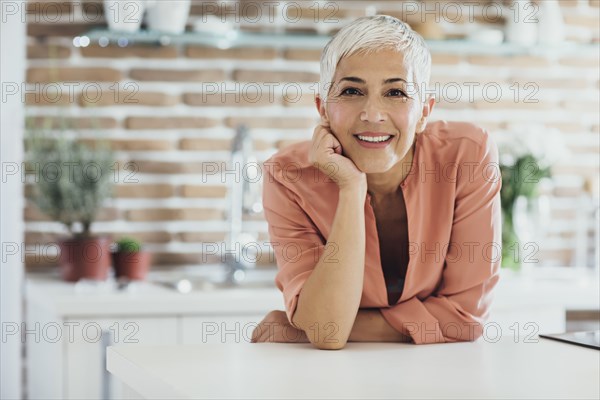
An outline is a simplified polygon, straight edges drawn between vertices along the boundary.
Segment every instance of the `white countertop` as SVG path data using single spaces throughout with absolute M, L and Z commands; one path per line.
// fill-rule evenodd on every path
M 141 282 L 130 291 L 120 291 L 109 285 L 105 288 L 97 289 L 62 281 L 55 274 L 39 274 L 31 273 L 27 275 L 26 286 L 27 299 L 59 315 L 66 316 L 102 316 L 175 314 L 222 313 L 251 313 L 274 309 L 284 310 L 283 296 L 275 286 L 262 288 L 242 288 L 199 291 L 183 294 L 167 287 L 149 282 Z M 554 267 L 536 269 L 529 272 L 514 273 L 508 270 L 501 270 L 501 278 L 496 289 L 492 310 L 545 307 L 558 306 L 565 309 L 600 309 L 600 288 L 598 276 L 589 271 L 572 268 L 562 268 Z
M 107 355 L 107 369 L 121 381 L 145 398 L 151 399 L 266 398 L 273 399 L 302 398 L 543 398 L 600 398 L 600 351 L 544 339 L 533 338 L 534 343 L 525 343 L 522 336 L 516 344 L 513 337 L 504 337 L 495 343 L 482 337 L 475 342 L 420 345 L 397 343 L 348 343 L 344 349 L 336 351 L 319 350 L 307 344 L 259 343 L 225 343 L 190 346 L 110 346 Z
M 273 288 L 237 288 L 210 290 L 205 291 L 199 290 L 184 294 L 162 285 L 146 281 L 137 282 L 127 290 L 117 290 L 115 281 L 108 281 L 96 287 L 87 283 L 71 283 L 60 280 L 53 274 L 28 274 L 26 282 L 26 294 L 27 300 L 59 316 L 68 317 L 143 315 L 206 314 L 215 314 L 222 315 L 230 313 L 243 314 L 262 313 L 266 310 L 283 309 L 284 305 L 282 293 L 273 284 Z
M 537 306 L 552 305 L 561 306 L 567 309 L 583 309 L 594 310 L 600 308 L 600 276 L 597 271 L 587 268 L 565 267 L 534 267 L 517 272 L 501 269 L 501 277 L 495 290 L 494 306 L 498 308 L 510 307 L 522 305 Z

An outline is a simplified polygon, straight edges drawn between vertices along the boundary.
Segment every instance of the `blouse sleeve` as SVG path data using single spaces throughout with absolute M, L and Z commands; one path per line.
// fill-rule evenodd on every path
M 380 312 L 389 324 L 401 333 L 411 336 L 415 344 L 421 344 L 466 341 L 474 341 L 483 334 L 483 326 L 488 317 L 490 307 L 493 297 L 492 291 L 499 279 L 499 271 L 501 259 L 501 217 L 500 196 L 501 182 L 498 161 L 498 151 L 495 143 L 488 133 L 484 131 L 484 137 L 480 146 L 477 160 L 471 169 L 471 174 L 466 167 L 458 177 L 452 229 L 440 286 L 434 294 L 422 300 L 414 297 L 388 308 L 381 308 Z
M 275 168 L 266 170 L 263 182 L 263 206 L 265 218 L 268 224 L 268 230 L 278 269 L 275 281 L 276 286 L 283 294 L 287 317 L 291 325 L 300 329 L 292 323 L 292 318 L 296 309 L 299 294 L 305 282 L 312 272 L 325 248 L 325 241 L 315 225 L 310 218 L 297 202 L 294 193 L 281 182 L 286 179 L 280 169 Z

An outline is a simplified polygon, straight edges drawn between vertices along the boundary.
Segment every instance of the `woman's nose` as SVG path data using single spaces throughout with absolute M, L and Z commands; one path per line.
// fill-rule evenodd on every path
M 381 122 L 386 120 L 386 113 L 383 106 L 379 101 L 375 100 L 367 100 L 362 111 L 360 116 L 362 121 L 367 122 Z

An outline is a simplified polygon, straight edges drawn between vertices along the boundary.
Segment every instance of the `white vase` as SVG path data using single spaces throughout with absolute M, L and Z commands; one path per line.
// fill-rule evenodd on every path
M 560 4 L 558 2 L 550 1 L 543 1 L 539 3 L 538 44 L 553 45 L 559 44 L 565 39 L 565 25 L 560 8 Z
M 113 31 L 132 33 L 138 31 L 142 22 L 145 9 L 145 0 L 104 0 L 104 13 L 109 29 Z
M 551 212 L 550 199 L 548 195 L 536 195 L 529 197 L 519 195 L 515 200 L 512 213 L 513 217 L 513 224 L 515 232 L 522 243 L 531 243 L 539 245 L 540 241 L 543 240 L 548 230 L 551 219 Z
M 149 30 L 159 31 L 164 33 L 175 34 L 179 34 L 184 33 L 191 5 L 191 0 L 172 0 L 166 1 L 162 0 L 149 0 L 147 3 L 147 10 L 146 21 Z
M 536 16 L 534 7 L 529 0 L 513 0 L 506 19 L 505 32 L 505 38 L 506 42 L 524 46 L 531 46 L 537 44 L 538 34 L 538 28 L 535 19 Z

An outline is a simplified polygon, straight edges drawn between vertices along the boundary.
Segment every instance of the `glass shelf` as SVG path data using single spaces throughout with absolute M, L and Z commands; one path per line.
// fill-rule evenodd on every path
M 223 34 L 219 34 L 207 32 L 187 32 L 177 35 L 166 34 L 154 31 L 143 30 L 135 33 L 123 33 L 102 29 L 96 29 L 85 34 L 90 40 L 90 44 L 98 44 L 104 47 L 111 43 L 124 47 L 135 44 L 172 45 L 189 45 L 204 46 L 223 49 L 244 47 L 265 48 L 294 48 L 322 50 L 330 39 L 329 35 L 282 33 L 258 33 L 238 31 L 233 31 Z M 573 54 L 589 56 L 598 56 L 599 44 L 566 43 L 552 46 L 523 46 L 510 43 L 492 44 L 463 39 L 452 39 L 450 40 L 426 40 L 432 53 L 495 55 L 507 56 L 514 55 L 566 55 Z
M 205 32 L 187 32 L 177 35 L 166 34 L 154 31 L 139 31 L 135 33 L 124 33 L 106 30 L 93 30 L 86 34 L 92 44 L 101 44 L 116 43 L 123 47 L 132 44 L 179 45 L 190 45 L 205 46 L 224 49 L 232 48 L 249 47 L 299 48 L 312 49 L 322 49 L 331 37 L 326 35 L 258 33 L 238 31 L 233 30 L 224 34 Z

